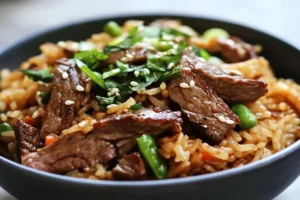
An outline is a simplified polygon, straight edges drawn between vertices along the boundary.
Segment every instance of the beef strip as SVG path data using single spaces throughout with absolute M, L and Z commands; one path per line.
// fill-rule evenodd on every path
M 51 94 L 51 97 L 45 111 L 45 114 L 41 131 L 41 137 L 44 138 L 50 134 L 54 134 L 59 135 L 61 132 L 63 130 L 70 127 L 74 118 L 75 118 L 76 112 L 79 108 L 83 98 L 87 94 L 84 92 L 80 92 L 76 90 L 76 86 L 80 85 L 85 88 L 90 80 L 85 74 L 78 69 L 75 68 L 74 64 L 69 63 L 65 60 L 61 60 L 58 64 L 54 69 L 54 78 L 52 83 L 53 87 Z M 76 102 L 75 104 L 67 105 L 64 103 L 68 100 Z M 68 74 L 68 78 L 65 79 L 61 76 L 64 72 Z
M 134 113 L 128 113 L 120 115 L 112 115 L 99 121 L 98 123 L 94 125 L 94 130 L 88 134 L 83 134 L 79 132 L 62 135 L 53 143 L 37 152 L 28 154 L 22 157 L 22 164 L 34 168 L 44 171 L 56 173 L 64 173 L 69 171 L 87 166 L 92 166 L 96 163 L 100 163 L 106 165 L 119 154 L 121 156 L 127 153 L 136 143 L 136 138 L 142 134 L 146 134 L 156 135 L 164 132 L 170 129 L 177 132 L 180 131 L 180 125 L 182 121 L 180 116 L 181 112 L 161 111 L 144 109 Z
M 126 54 L 129 54 L 133 56 L 133 58 L 129 60 L 130 61 L 126 63 L 130 63 L 134 64 L 139 63 L 137 64 L 145 63 L 147 60 L 147 49 L 145 48 L 130 48 L 128 49 L 119 51 L 109 54 L 109 57 L 107 61 L 105 62 L 108 64 L 115 64 L 117 60 L 120 61 L 121 61 L 121 58 L 126 57 Z
M 222 38 L 218 39 L 217 43 L 218 43 L 220 50 L 221 53 L 225 60 L 226 61 L 232 63 L 244 61 L 252 58 L 257 57 L 256 53 L 252 45 L 249 44 L 240 39 L 241 38 L 230 36 L 232 37 L 226 38 Z
M 142 109 L 138 111 L 133 113 L 128 113 L 120 115 L 112 115 L 100 121 L 94 125 L 93 133 L 99 133 L 103 139 L 113 141 L 111 140 L 127 139 L 133 136 L 138 136 L 146 133 L 152 135 L 157 135 L 161 133 L 171 129 L 175 132 L 179 132 L 181 128 L 180 125 L 182 124 L 181 113 L 177 111 L 178 112 L 173 112 L 169 110 L 162 111 L 153 109 Z
M 185 67 L 189 67 L 192 71 L 195 74 L 208 85 L 213 88 L 214 92 L 220 97 L 227 103 L 243 103 L 252 102 L 263 96 L 267 93 L 267 84 L 262 81 L 251 79 L 247 79 L 240 76 L 233 76 L 229 75 L 217 66 L 201 61 L 194 56 L 189 52 L 185 50 L 185 56 L 183 56 L 182 62 Z
M 112 172 L 115 179 L 128 180 L 141 180 L 146 179 L 147 175 L 145 166 L 144 162 L 139 153 L 133 153 L 129 155 L 126 155 L 122 158 L 118 160 L 118 164 L 113 168 Z
M 99 163 L 106 165 L 110 161 L 115 158 L 116 154 L 116 150 L 114 146 L 110 143 L 101 139 L 98 134 L 88 134 L 86 135 L 77 131 L 76 133 L 61 135 L 55 142 L 48 146 L 37 152 L 28 154 L 22 157 L 22 164 L 26 166 L 34 168 L 40 170 L 55 173 L 65 173 L 69 171 L 87 166 L 94 166 L 94 164 Z
M 223 102 L 221 98 L 217 96 L 213 90 L 203 81 L 192 72 L 188 70 L 182 70 L 181 76 L 174 79 L 170 81 L 168 88 L 169 94 L 171 99 L 180 105 L 183 113 L 191 123 L 198 133 L 203 135 L 204 138 L 209 142 L 214 143 L 218 143 L 222 141 L 228 132 L 232 130 L 239 121 L 238 117 L 229 109 L 228 105 Z M 185 83 L 190 84 L 191 80 L 195 82 L 195 86 L 190 88 L 184 88 L 180 87 L 180 83 Z
M 19 119 L 18 119 L 14 125 L 14 129 L 17 143 L 16 146 L 17 150 L 16 148 L 17 157 L 21 158 L 20 157 L 21 155 L 25 155 L 29 153 L 36 152 L 37 150 L 38 149 L 43 147 L 44 143 L 41 137 L 40 136 L 40 130 L 26 123 Z

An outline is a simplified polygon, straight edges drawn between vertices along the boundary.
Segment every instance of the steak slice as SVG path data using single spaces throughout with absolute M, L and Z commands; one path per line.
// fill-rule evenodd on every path
M 16 141 L 17 155 L 20 158 L 21 155 L 25 155 L 29 153 L 36 152 L 37 150 L 38 149 L 43 147 L 44 143 L 41 137 L 40 136 L 40 130 L 26 123 L 19 119 L 18 119 L 14 125 L 14 129 L 16 137 Z
M 39 151 L 22 156 L 22 164 L 39 170 L 56 173 L 64 173 L 76 169 L 82 168 L 86 166 L 94 166 L 94 164 L 99 163 L 106 165 L 118 155 L 121 156 L 127 153 L 136 143 L 136 139 L 139 135 L 146 134 L 156 135 L 164 132 L 168 130 L 180 131 L 180 125 L 182 121 L 180 112 L 164 111 L 160 111 L 144 109 L 137 112 L 111 116 L 101 120 L 94 125 L 94 130 L 88 134 L 84 134 L 79 132 L 61 135 L 55 142 Z
M 147 175 L 147 174 L 144 162 L 139 153 L 133 153 L 129 155 L 126 155 L 122 158 L 118 160 L 118 164 L 113 168 L 112 172 L 115 179 L 128 180 L 141 180 L 146 179 Z
M 194 56 L 190 52 L 186 52 L 182 59 L 182 63 L 185 67 L 189 67 L 192 71 L 195 74 L 208 85 L 213 88 L 214 92 L 220 97 L 227 103 L 241 103 L 252 102 L 265 95 L 268 91 L 266 83 L 262 81 L 251 79 L 247 79 L 240 76 L 233 76 L 229 75 L 222 70 L 218 66 L 201 61 Z
M 129 54 L 133 56 L 134 57 L 129 59 L 127 56 L 128 62 L 126 63 L 134 63 L 132 64 L 139 63 L 145 63 L 147 60 L 147 49 L 145 48 L 130 48 L 128 49 L 114 52 L 110 54 L 109 53 L 109 57 L 107 61 L 105 62 L 108 64 L 116 64 L 116 61 L 121 61 L 121 58 L 126 57 L 127 54 Z
M 52 83 L 53 87 L 51 94 L 51 97 L 45 111 L 45 115 L 43 121 L 41 132 L 41 137 L 44 138 L 50 134 L 54 134 L 59 135 L 61 132 L 63 130 L 70 127 L 74 118 L 75 118 L 76 112 L 79 108 L 82 100 L 86 94 L 85 92 L 80 92 L 76 90 L 76 86 L 81 85 L 84 89 L 90 80 L 84 73 L 79 70 L 75 68 L 74 64 L 68 62 L 64 60 L 61 60 L 54 70 L 54 78 Z M 68 100 L 74 102 L 74 104 L 68 105 L 64 104 Z M 62 76 L 65 72 L 68 76 L 65 80 Z
M 166 131 L 171 130 L 177 133 L 181 131 L 181 125 L 182 123 L 181 114 L 179 111 L 175 112 L 168 110 L 163 111 L 154 109 L 142 109 L 136 112 L 130 112 L 125 114 L 117 115 L 112 115 L 108 117 L 101 120 L 94 125 L 93 133 L 99 133 L 100 137 L 105 140 L 114 141 L 122 139 L 127 139 L 133 136 L 139 136 L 146 133 L 152 135 L 157 135 Z
M 257 57 L 255 50 L 252 45 L 249 44 L 237 37 L 230 36 L 229 38 L 219 38 L 217 41 L 217 42 L 220 47 L 220 51 L 222 55 L 226 61 L 232 63 L 244 61 L 249 59 Z
M 168 88 L 169 94 L 171 99 L 175 102 L 180 105 L 183 113 L 191 123 L 198 133 L 203 135 L 209 142 L 214 143 L 220 143 L 224 138 L 229 131 L 234 129 L 235 125 L 239 123 L 238 117 L 229 109 L 228 105 L 224 103 L 222 99 L 216 95 L 214 91 L 203 81 L 192 72 L 188 70 L 182 70 L 181 76 L 174 79 L 170 81 Z M 179 84 L 184 83 L 189 84 L 194 81 L 196 86 L 188 88 L 182 88 Z
M 55 173 L 65 173 L 69 171 L 87 166 L 94 166 L 97 162 L 106 165 L 110 161 L 115 158 L 116 154 L 116 150 L 114 146 L 110 143 L 101 139 L 98 134 L 88 134 L 86 135 L 77 131 L 76 133 L 61 135 L 55 142 L 48 146 L 37 152 L 28 154 L 22 157 L 22 164 L 29 167 L 44 171 Z

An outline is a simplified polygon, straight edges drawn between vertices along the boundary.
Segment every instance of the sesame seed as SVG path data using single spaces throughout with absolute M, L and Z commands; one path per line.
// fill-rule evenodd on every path
M 62 74 L 62 78 L 65 79 L 67 79 L 69 75 L 67 74 L 69 73 L 63 72 Z
M 133 57 L 133 55 L 131 54 L 126 54 L 126 57 L 130 59 L 134 58 Z
M 234 121 L 229 119 L 228 118 L 225 122 L 228 124 L 234 124 Z
M 148 49 L 150 50 L 154 50 L 156 49 L 152 46 L 149 46 Z
M 147 76 L 148 75 L 150 74 L 150 70 L 146 68 L 145 67 L 144 72 Z
M 192 51 L 192 47 L 190 45 L 187 49 L 190 51 Z
M 183 70 L 187 71 L 191 71 L 191 68 L 187 67 L 184 67 Z
M 219 116 L 218 119 L 219 121 L 224 122 L 226 121 L 224 117 L 223 116 Z
M 66 100 L 65 103 L 65 105 L 71 105 L 75 103 L 74 101 L 70 100 Z
M 134 71 L 134 75 L 137 77 L 139 77 L 140 72 L 138 71 Z
M 195 81 L 191 80 L 190 82 L 190 86 L 191 88 L 195 86 Z
M 175 64 L 172 62 L 168 65 L 167 69 L 172 69 L 173 68 Z
M 138 86 L 140 84 L 136 83 L 138 82 L 132 81 L 131 80 L 130 85 L 134 87 L 134 86 Z
M 77 91 L 82 92 L 84 91 L 84 87 L 80 86 L 82 85 L 77 85 L 76 88 Z
M 115 104 L 111 104 L 107 106 L 107 109 L 113 108 L 118 106 Z
M 119 60 L 123 62 L 128 62 L 128 58 L 127 57 L 123 57 Z
M 183 88 L 190 88 L 190 86 L 186 83 L 180 83 L 180 87 Z
M 118 92 L 117 91 L 116 96 L 120 96 L 120 93 Z
M 167 89 L 166 88 L 166 83 L 164 82 L 163 81 L 160 85 L 160 89 L 163 90 Z
M 178 48 L 178 44 L 176 44 L 173 46 L 175 50 L 176 49 Z

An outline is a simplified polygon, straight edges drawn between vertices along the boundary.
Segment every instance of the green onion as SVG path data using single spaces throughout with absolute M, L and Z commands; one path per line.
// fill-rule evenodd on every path
M 142 108 L 142 104 L 140 103 L 138 103 L 133 105 L 129 108 L 132 109 L 130 110 L 137 111 Z
M 14 137 L 14 131 L 10 124 L 6 123 L 1 123 L 0 126 L 0 136 Z
M 150 167 L 158 179 L 162 179 L 166 177 L 167 172 L 167 168 L 165 164 L 161 159 L 158 153 L 157 148 L 155 142 L 151 136 L 146 134 L 144 134 L 137 139 L 138 146 L 140 151 L 144 158 L 146 162 Z
M 104 27 L 104 31 L 114 37 L 120 36 L 121 34 L 121 29 L 119 25 L 115 22 L 113 21 L 111 21 L 107 23 Z
M 47 68 L 39 70 L 32 70 L 28 69 L 20 70 L 22 73 L 26 75 L 31 79 L 35 81 L 41 81 L 47 83 L 52 82 L 54 76 L 53 75 L 51 72 L 51 67 L 47 67 Z
M 202 38 L 203 38 L 208 40 L 216 38 L 224 38 L 229 37 L 229 36 L 228 32 L 222 29 L 218 28 L 212 28 L 207 30 L 203 33 Z
M 104 79 L 115 76 L 119 75 L 121 72 L 122 71 L 118 68 L 114 68 L 116 69 L 113 69 L 109 71 L 103 73 L 103 79 Z
M 93 81 L 99 86 L 104 89 L 106 89 L 105 82 L 103 79 L 101 74 L 97 72 L 94 72 L 87 67 L 83 62 L 78 59 L 74 58 L 76 59 L 74 59 L 77 65 L 80 69 L 82 71 L 89 77 L 90 77 L 92 81 Z
M 96 99 L 99 100 L 101 106 L 102 105 L 108 105 L 113 104 L 114 100 L 115 100 L 115 96 L 109 97 L 96 96 Z
M 100 52 L 95 49 L 90 51 L 85 51 L 79 52 L 74 55 L 74 58 L 81 60 L 84 63 L 91 69 L 93 70 L 97 68 L 99 64 L 99 61 L 104 60 L 105 60 L 109 57 L 108 56 Z
M 165 73 L 160 77 L 159 81 L 166 81 L 176 77 L 180 75 L 181 71 L 181 65 L 179 65 L 176 67 L 172 69 L 174 70 L 170 71 L 169 71 Z
M 208 52 L 202 49 L 201 49 L 199 53 L 201 57 L 205 59 L 206 60 L 208 60 L 211 56 Z
M 51 92 L 40 92 L 39 96 L 41 97 L 41 100 L 44 105 L 46 105 L 49 101 L 51 96 Z
M 257 124 L 257 119 L 253 113 L 252 113 L 248 107 L 242 104 L 239 104 L 235 105 L 230 109 L 239 117 L 240 121 L 239 127 L 243 130 L 249 129 L 253 127 Z

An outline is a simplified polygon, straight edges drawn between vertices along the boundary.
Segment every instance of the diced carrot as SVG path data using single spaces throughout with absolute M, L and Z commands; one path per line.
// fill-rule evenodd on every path
M 205 161 L 212 160 L 216 158 L 211 155 L 211 154 L 204 152 L 202 152 L 202 160 Z
M 25 116 L 23 120 L 24 122 L 30 125 L 35 125 L 35 123 L 36 123 L 34 119 L 28 116 Z
M 53 135 L 48 135 L 47 137 L 46 135 L 45 142 L 45 146 L 49 146 L 50 145 L 54 142 L 56 141 L 57 137 Z

